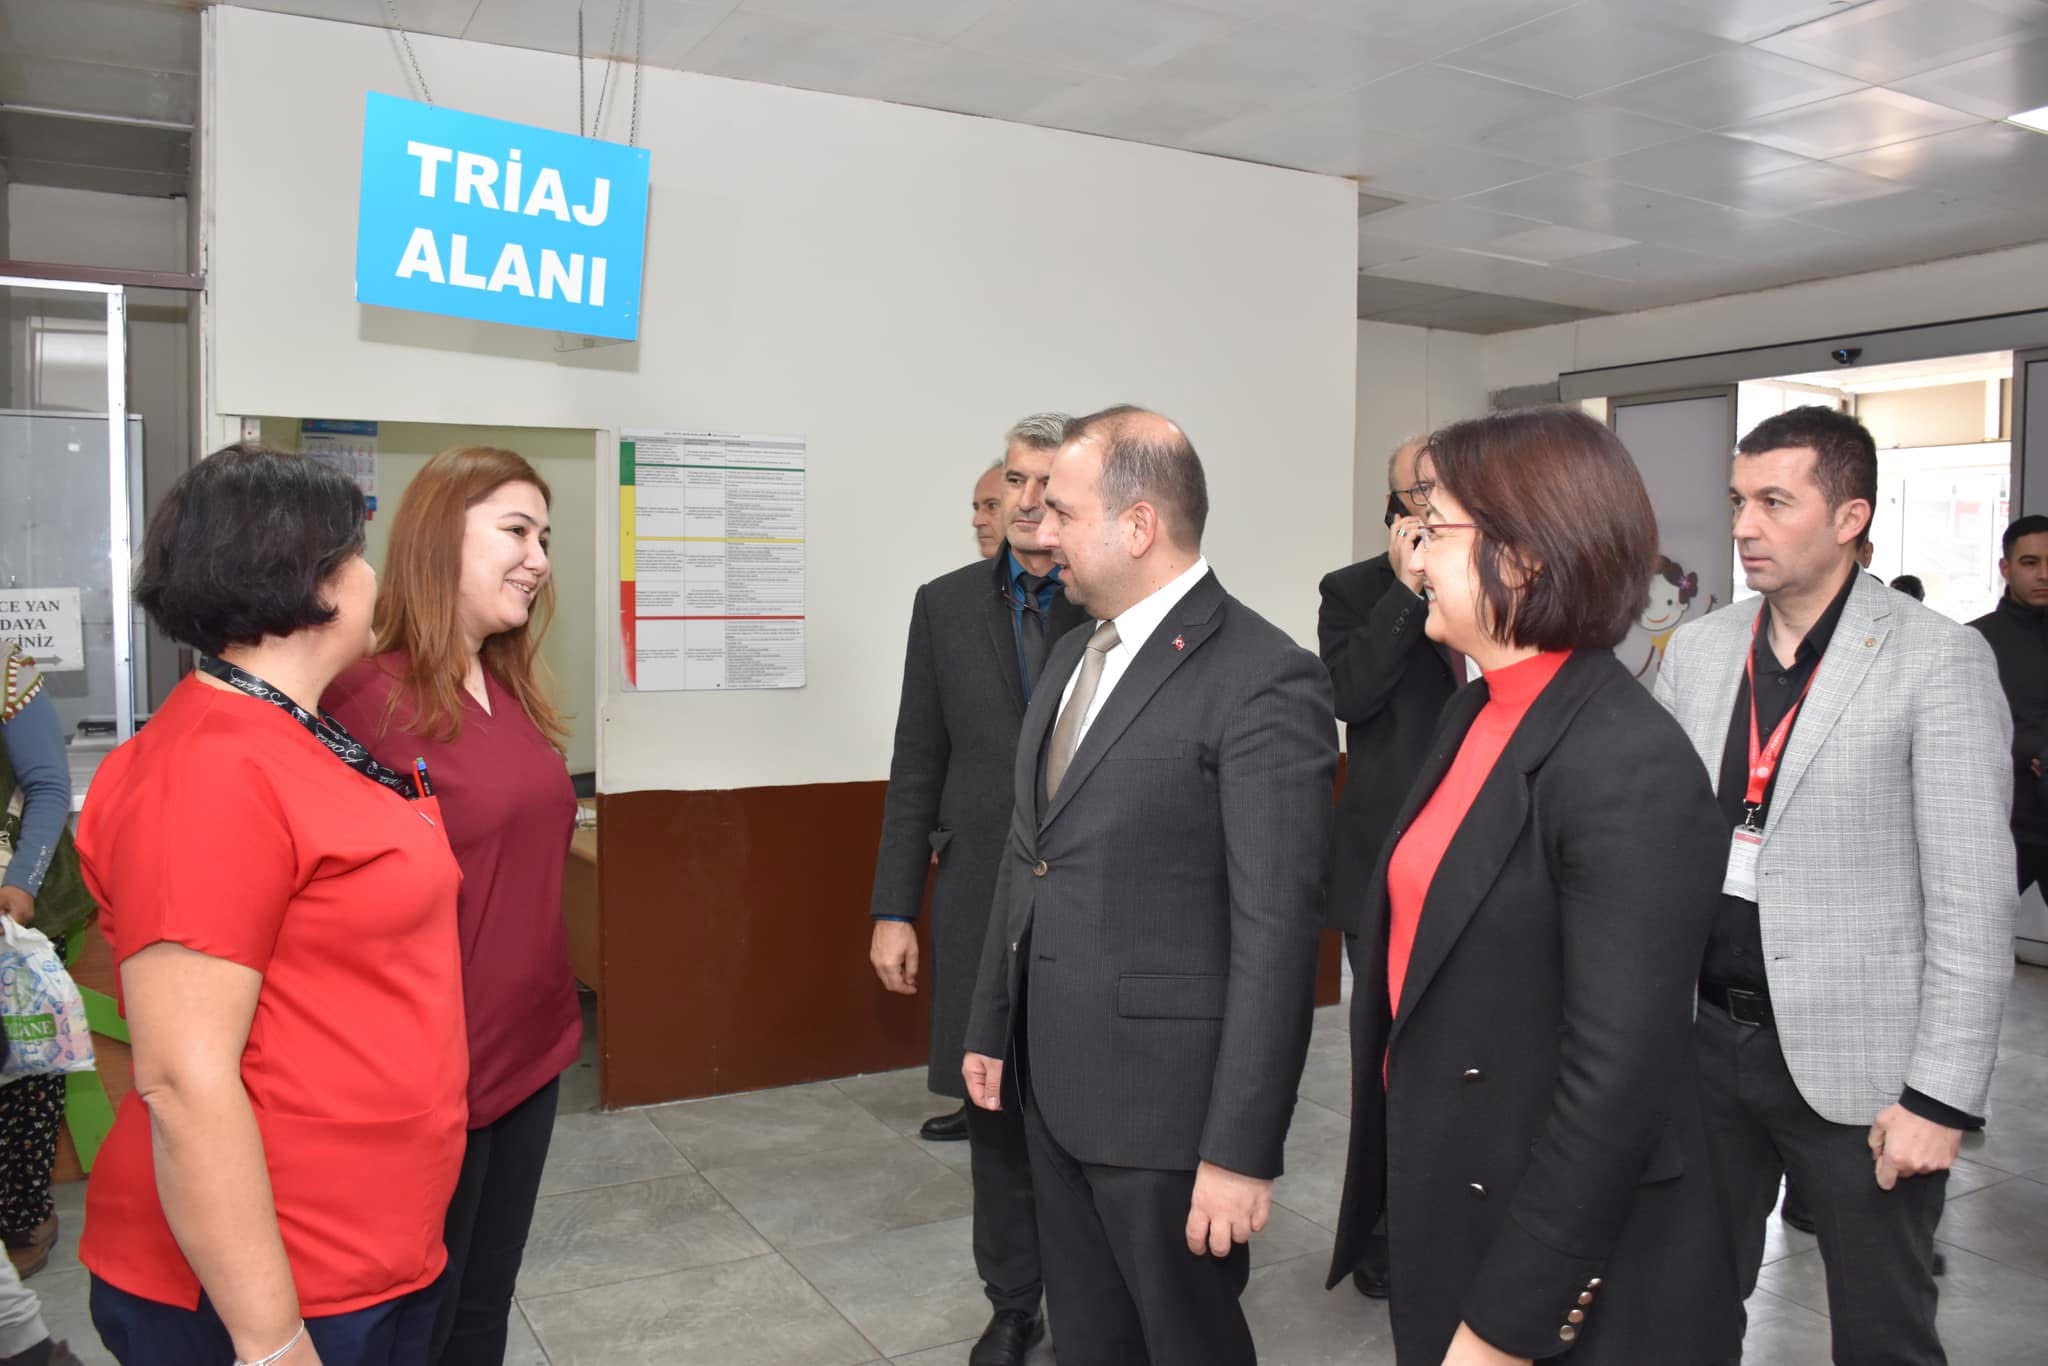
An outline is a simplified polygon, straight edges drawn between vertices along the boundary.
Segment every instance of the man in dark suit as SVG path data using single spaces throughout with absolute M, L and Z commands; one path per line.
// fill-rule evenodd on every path
M 1309 1039 L 1335 754 L 1328 680 L 1317 660 L 1221 588 L 1199 548 L 1209 502 L 1200 462 L 1184 433 L 1158 414 L 1119 407 L 1070 424 L 1052 474 L 1040 540 L 1066 568 L 1068 594 L 1098 620 L 1060 640 L 1026 714 L 1015 763 L 1014 808 L 962 1061 L 971 1102 L 990 1112 L 1023 1107 L 1061 1366 L 1249 1366 L 1257 1359 L 1239 1300 L 1248 1276 L 1248 1238 L 1265 1226 Z
M 1060 572 L 1038 540 L 1049 470 L 1067 419 L 1061 414 L 1037 414 L 1011 428 L 1002 474 L 1006 542 L 991 559 L 979 559 L 920 588 L 913 608 L 889 785 L 871 904 L 871 962 L 886 989 L 910 995 L 917 990 L 918 948 L 915 927 L 933 857 L 938 861 L 932 896 L 933 979 L 928 1084 L 933 1092 L 965 1099 L 959 1060 L 1011 804 L 1010 786 L 1019 728 L 1051 643 L 1086 617 L 1061 591 Z M 934 1118 L 924 1128 L 926 1138 L 967 1138 L 972 1144 L 975 1261 L 995 1313 L 970 1358 L 971 1366 L 1015 1366 L 1044 1331 L 1039 1313 L 1042 1280 L 1029 1165 L 1020 1115 L 962 1107 L 961 1113 Z
M 1359 962 L 1358 929 L 1376 862 L 1400 808 L 1424 762 L 1443 706 L 1464 678 L 1462 662 L 1423 634 L 1428 611 L 1410 556 L 1422 526 L 1423 496 L 1416 469 L 1426 437 L 1405 441 L 1389 456 L 1388 552 L 1327 574 L 1320 583 L 1319 651 L 1332 681 L 1336 718 L 1346 724 L 1348 763 L 1332 836 L 1326 883 L 1329 927 L 1343 931 L 1356 976 Z M 1364 1262 L 1352 1276 L 1359 1292 L 1378 1299 L 1389 1294 L 1384 1226 L 1372 1232 Z

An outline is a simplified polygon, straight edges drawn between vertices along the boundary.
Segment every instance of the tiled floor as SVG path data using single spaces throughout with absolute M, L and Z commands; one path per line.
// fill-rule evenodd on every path
M 988 1311 L 972 1271 L 965 1145 L 926 1145 L 911 1135 L 938 1103 L 923 1091 L 923 1069 L 617 1114 L 597 1114 L 590 1055 L 571 1073 L 513 1320 L 508 1366 L 960 1366 Z M 1967 1141 L 1940 1233 L 1950 1267 L 1942 1288 L 1941 1328 L 1954 1366 L 2003 1366 L 2044 1360 L 2048 1342 L 2048 969 L 2016 970 L 1988 1134 Z M 1322 1285 L 1341 1173 L 1349 1067 L 1344 1020 L 1336 1007 L 1320 1012 L 1273 1224 L 1256 1244 L 1246 1305 L 1266 1366 L 1376 1366 L 1393 1362 L 1384 1307 Z M 1774 1222 L 1768 1264 L 1751 1305 L 1748 1361 L 1754 1366 L 1801 1366 L 1828 1360 L 1823 1273 L 1813 1241 Z M 35 1280 L 53 1328 L 93 1364 L 107 1361 L 86 1320 L 85 1275 L 74 1259 L 81 1188 L 61 1191 L 66 1237 L 50 1269 Z M 1055 1361 L 1045 1347 L 1034 1366 Z

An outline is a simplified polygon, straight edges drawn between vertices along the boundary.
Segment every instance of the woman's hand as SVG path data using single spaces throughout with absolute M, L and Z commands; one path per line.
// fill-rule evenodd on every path
M 1496 1349 L 1479 1337 L 1468 1325 L 1461 1322 L 1443 1362 L 1443 1366 L 1533 1366 L 1532 1358 L 1516 1356 Z
M 35 900 L 23 888 L 12 886 L 0 887 L 0 915 L 8 916 L 21 925 L 31 925 L 35 916 Z

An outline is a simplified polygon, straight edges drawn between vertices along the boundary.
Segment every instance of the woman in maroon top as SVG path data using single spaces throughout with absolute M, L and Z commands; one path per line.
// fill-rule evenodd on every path
M 561 913 L 562 870 L 574 827 L 575 799 L 560 747 L 565 727 L 543 688 L 538 648 L 554 603 L 548 554 L 550 490 L 526 460 L 508 450 L 464 446 L 429 460 L 406 490 L 394 521 L 375 617 L 376 653 L 339 678 L 326 695 L 329 707 L 388 767 L 417 775 L 443 806 L 446 831 L 462 872 L 458 917 L 470 1060 L 468 1145 L 444 1229 L 449 1257 L 433 1359 L 447 1366 L 499 1366 L 504 1356 L 510 1305 L 556 1115 L 560 1075 L 579 1053 L 581 1024 Z
M 1433 436 L 1418 466 L 1427 510 L 1415 560 L 1430 601 L 1427 635 L 1476 661 L 1485 674 L 1448 703 L 1430 757 L 1397 822 L 1363 920 L 1353 1014 L 1353 1135 L 1331 1284 L 1354 1269 L 1376 1217 L 1386 1211 L 1394 1339 L 1401 1366 L 1508 1366 L 1567 1353 L 1575 1366 L 1696 1366 L 1739 1356 L 1741 1328 L 1731 1239 L 1707 1150 L 1691 1036 L 1693 992 L 1718 896 L 1727 838 L 1706 774 L 1683 731 L 1611 653 L 1641 611 L 1657 552 L 1655 516 L 1634 463 L 1606 427 L 1573 410 L 1541 408 L 1459 423 Z

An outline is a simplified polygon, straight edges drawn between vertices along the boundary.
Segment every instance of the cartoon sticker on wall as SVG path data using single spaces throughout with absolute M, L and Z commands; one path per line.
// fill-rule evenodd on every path
M 1657 568 L 1651 577 L 1647 604 L 1636 624 L 1650 636 L 1649 651 L 1634 676 L 1644 679 L 1654 668 L 1660 668 L 1669 639 L 1689 613 L 1698 595 L 1700 577 L 1667 556 L 1660 556 Z M 1713 611 L 1717 600 L 1710 594 L 1700 615 Z

